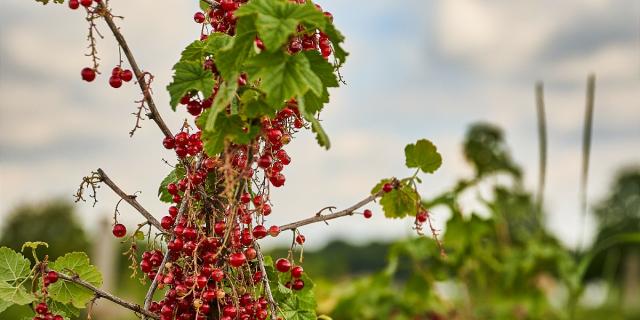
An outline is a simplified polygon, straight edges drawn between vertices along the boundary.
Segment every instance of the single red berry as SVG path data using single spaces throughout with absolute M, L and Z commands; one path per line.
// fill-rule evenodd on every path
M 81 76 L 84 81 L 91 82 L 95 79 L 96 75 L 96 73 L 94 69 L 87 67 L 81 70 Z
M 173 149 L 175 146 L 175 139 L 171 137 L 165 137 L 163 140 L 163 146 L 167 149 Z
M 276 269 L 281 272 L 287 272 L 291 269 L 291 265 L 290 261 L 284 258 L 281 258 L 276 261 Z
M 122 224 L 117 224 L 113 226 L 112 232 L 115 237 L 120 238 L 124 237 L 126 234 L 126 227 Z
M 298 291 L 303 289 L 304 287 L 304 281 L 300 279 L 296 279 L 292 284 L 292 289 Z
M 426 211 L 420 211 L 416 216 L 416 221 L 420 223 L 423 223 L 427 221 L 428 217 L 428 212 Z
M 204 13 L 200 12 L 196 12 L 194 15 L 194 21 L 199 24 L 204 22 L 205 21 L 205 17 Z
M 131 70 L 127 69 L 123 71 L 122 71 L 121 75 L 120 75 L 123 81 L 127 82 L 131 81 L 133 77 L 133 73 Z
M 382 190 L 386 193 L 387 193 L 393 190 L 393 185 L 390 183 L 385 183 L 382 188 Z
M 280 232 L 280 228 L 278 226 L 272 225 L 268 230 L 269 235 L 273 237 L 277 237 L 278 236 Z
M 247 259 L 249 260 L 253 260 L 257 257 L 257 253 L 256 249 L 252 248 L 247 248 L 244 253 Z
M 168 230 L 169 229 L 173 226 L 174 222 L 174 219 L 170 216 L 164 216 L 161 220 L 161 225 L 163 228 Z
M 365 209 L 363 213 L 364 217 L 367 219 L 371 218 L 372 216 L 373 215 L 371 210 L 367 209 Z
M 272 165 L 272 157 L 268 154 L 264 154 L 258 159 L 257 163 L 259 167 L 265 169 Z
M 257 239 L 261 239 L 265 237 L 266 237 L 267 233 L 268 233 L 266 227 L 265 227 L 262 225 L 257 225 L 253 230 L 252 232 L 253 236 Z
M 229 256 L 229 263 L 234 267 L 239 267 L 243 265 L 246 261 L 246 256 L 243 254 L 245 253 L 237 252 L 239 253 L 234 253 Z
M 122 86 L 122 79 L 119 77 L 115 76 L 111 76 L 109 80 L 109 82 L 110 86 L 114 88 L 118 88 Z
M 265 48 L 264 44 L 262 40 L 256 37 L 255 41 L 255 45 L 259 48 L 257 49 L 264 50 Z
M 202 275 L 201 275 L 196 278 L 196 283 L 198 287 L 199 288 L 203 288 L 207 285 L 208 279 L 206 276 Z
M 120 77 L 122 72 L 122 70 L 120 66 L 117 66 L 112 69 L 112 76 L 116 77 Z
M 80 0 L 80 4 L 85 7 L 88 7 L 92 5 L 93 1 L 94 0 Z
M 48 311 L 48 307 L 46 303 L 42 302 L 36 306 L 35 311 L 39 314 L 46 314 Z
M 267 132 L 267 137 L 270 143 L 275 144 L 279 143 L 281 138 L 282 138 L 282 131 L 281 131 L 278 129 L 272 129 Z
M 296 243 L 298 243 L 300 245 L 304 244 L 304 243 L 306 239 L 304 235 L 300 234 L 298 234 L 295 239 Z
M 261 208 L 262 214 L 265 216 L 269 216 L 267 215 L 271 214 L 272 210 L 271 206 L 268 204 L 263 204 Z
M 46 280 L 49 284 L 57 282 L 59 277 L 58 278 L 58 273 L 54 271 L 49 271 L 46 276 Z
M 296 266 L 291 269 L 291 274 L 293 278 L 300 278 L 304 272 L 302 267 L 300 266 Z
M 70 8 L 74 10 L 78 8 L 79 8 L 80 2 L 79 4 L 79 0 L 70 0 L 68 4 Z

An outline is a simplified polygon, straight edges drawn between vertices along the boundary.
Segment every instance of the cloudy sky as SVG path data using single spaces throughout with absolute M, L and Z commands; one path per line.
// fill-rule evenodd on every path
M 334 146 L 328 152 L 318 147 L 310 134 L 300 134 L 289 149 L 294 161 L 287 169 L 287 185 L 275 193 L 273 223 L 282 223 L 307 217 L 328 204 L 343 207 L 363 198 L 379 178 L 408 174 L 403 167 L 403 145 L 425 136 L 435 142 L 445 157 L 441 171 L 426 178 L 421 191 L 428 195 L 436 194 L 471 172 L 462 158 L 460 143 L 469 124 L 484 120 L 503 127 L 516 160 L 525 167 L 527 187 L 534 189 L 537 175 L 537 140 L 533 86 L 538 79 L 545 82 L 549 137 L 548 187 L 546 191 L 549 227 L 567 244 L 576 244 L 579 235 L 578 190 L 582 124 L 586 77 L 591 71 L 597 75 L 596 106 L 589 194 L 591 203 L 603 198 L 617 169 L 640 162 L 640 4 L 636 0 L 500 1 L 447 1 L 319 0 L 319 4 L 334 14 L 336 24 L 344 31 L 351 56 L 343 70 L 348 86 L 332 91 L 332 101 L 322 116 Z M 3 0 L 0 5 L 0 206 L 0 218 L 21 202 L 60 197 L 70 199 L 82 177 L 100 166 L 126 191 L 142 191 L 139 202 L 160 217 L 167 208 L 156 200 L 157 186 L 169 169 L 160 159 L 173 159 L 160 145 L 161 135 L 153 123 L 147 121 L 132 139 L 127 134 L 133 123 L 134 102 L 140 95 L 132 84 L 116 90 L 109 87 L 105 75 L 90 85 L 80 80 L 79 71 L 90 63 L 85 54 L 87 28 L 82 13 L 63 6 L 42 6 L 33 1 Z M 176 130 L 186 114 L 170 112 L 165 85 L 170 81 L 171 69 L 183 47 L 197 37 L 200 29 L 192 20 L 197 1 L 112 1 L 114 12 L 127 18 L 119 23 L 142 68 L 155 74 L 155 98 L 167 122 Z M 318 225 L 303 230 L 312 245 L 321 245 L 334 236 L 360 241 L 393 238 L 411 233 L 409 221 L 388 221 L 377 215 L 370 222 L 356 216 L 333 222 L 330 227 Z M 103 187 L 96 208 L 81 203 L 77 207 L 84 224 L 94 229 L 98 218 L 110 215 L 117 199 Z M 99 44 L 102 66 L 107 72 L 118 62 L 117 47 L 106 26 L 100 25 L 105 37 Z M 133 209 L 122 207 L 123 220 L 131 225 L 139 220 Z M 437 222 L 445 222 L 447 214 L 436 210 Z M 587 235 L 594 226 L 589 220 Z

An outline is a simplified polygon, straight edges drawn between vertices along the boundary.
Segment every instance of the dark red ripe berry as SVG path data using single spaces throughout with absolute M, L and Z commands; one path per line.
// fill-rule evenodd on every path
M 279 173 L 273 176 L 269 179 L 271 183 L 274 187 L 280 187 L 284 185 L 286 180 L 285 176 L 281 173 Z
M 304 244 L 304 243 L 306 239 L 304 235 L 300 234 L 298 234 L 295 239 L 296 243 L 298 243 L 300 245 Z
M 261 50 L 264 50 L 265 48 L 264 44 L 262 40 L 258 38 L 256 38 L 255 41 L 256 46 Z
M 276 269 L 281 272 L 287 272 L 291 269 L 291 265 L 290 261 L 284 258 L 281 258 L 276 261 Z
M 201 104 L 197 101 L 190 101 L 187 106 L 187 110 L 191 115 L 196 116 L 197 116 L 202 112 L 202 108 Z
M 222 270 L 218 269 L 214 269 L 212 272 L 211 276 L 214 281 L 219 282 L 223 280 L 224 278 L 224 273 Z
M 303 289 L 304 287 L 304 281 L 300 279 L 296 279 L 292 284 L 292 289 L 298 291 Z
M 229 263 L 234 267 L 239 267 L 243 265 L 246 261 L 246 256 L 243 254 L 245 253 L 237 252 L 239 253 L 234 253 L 229 256 Z
M 42 302 L 36 306 L 35 311 L 39 314 L 46 314 L 48 312 L 48 308 L 46 303 Z
M 372 217 L 372 211 L 368 209 L 365 209 L 363 213 L 364 217 L 368 219 Z
M 206 285 L 208 281 L 208 278 L 206 276 L 202 275 L 201 275 L 196 278 L 196 283 L 198 287 L 199 288 L 204 288 Z
M 252 260 L 256 258 L 257 256 L 257 251 L 253 248 L 249 248 L 244 251 L 245 255 L 248 260 Z
M 278 236 L 280 232 L 280 228 L 278 226 L 272 225 L 268 230 L 269 235 L 273 237 L 274 237 Z
M 416 221 L 420 223 L 423 223 L 427 221 L 428 217 L 428 213 L 425 211 L 420 211 L 416 216 Z
M 81 70 L 81 76 L 84 81 L 91 82 L 95 79 L 96 75 L 96 73 L 94 69 L 87 67 Z
M 121 75 L 120 75 L 123 81 L 127 82 L 131 81 L 133 77 L 133 73 L 131 70 L 127 69 L 123 71 L 122 71 Z
M 252 234 L 257 239 L 261 239 L 265 237 L 266 237 L 267 233 L 268 233 L 266 227 L 265 227 L 262 225 L 256 225 L 258 226 L 254 227 Z
M 203 23 L 205 21 L 205 17 L 204 13 L 200 12 L 196 12 L 194 15 L 194 21 L 197 23 Z
M 116 76 L 111 76 L 109 80 L 109 82 L 110 86 L 114 88 L 118 88 L 122 86 L 122 82 L 123 83 L 121 78 Z
M 64 318 L 60 315 L 55 315 L 54 317 L 53 315 L 53 320 L 64 320 Z
M 78 8 L 80 4 L 79 1 L 80 0 L 70 0 L 68 4 L 70 8 L 74 10 Z
M 163 146 L 167 149 L 173 149 L 175 146 L 175 139 L 171 137 L 165 137 L 163 140 Z
M 173 226 L 174 220 L 171 216 L 164 216 L 161 220 L 161 225 L 163 228 L 168 230 L 169 229 Z
M 220 3 L 221 8 L 225 11 L 233 11 L 238 8 L 238 4 L 236 3 L 232 0 L 224 0 L 220 1 Z
M 261 208 L 262 214 L 266 216 L 268 216 L 272 211 L 272 209 L 270 205 L 268 204 L 263 204 Z
M 291 274 L 293 278 L 300 278 L 304 272 L 302 267 L 300 266 L 296 266 L 291 269 Z
M 267 137 L 270 143 L 275 144 L 279 143 L 281 138 L 282 138 L 282 132 L 278 129 L 272 129 L 267 132 Z
M 50 284 L 57 282 L 59 277 L 58 278 L 58 273 L 54 271 L 49 271 L 46 276 L 46 281 Z
M 117 66 L 112 69 L 112 76 L 119 77 L 120 77 L 122 70 L 120 66 Z
M 80 4 L 85 7 L 88 7 L 92 5 L 93 1 L 94 0 L 80 0 Z
M 125 236 L 126 234 L 126 227 L 122 224 L 115 224 L 112 230 L 113 235 L 118 238 L 121 238 Z
M 382 190 L 386 193 L 387 193 L 393 190 L 393 185 L 390 183 L 385 183 L 382 188 Z

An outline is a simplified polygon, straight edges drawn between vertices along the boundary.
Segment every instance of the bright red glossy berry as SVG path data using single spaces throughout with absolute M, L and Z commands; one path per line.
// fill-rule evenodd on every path
M 46 282 L 50 284 L 57 282 L 59 278 L 58 273 L 54 271 L 49 271 L 46 276 Z
M 80 4 L 85 7 L 88 7 L 92 5 L 93 1 L 94 0 L 80 0 Z
M 80 2 L 79 4 L 79 0 L 70 0 L 68 4 L 70 8 L 74 10 L 79 8 Z
M 305 236 L 301 234 L 298 234 L 295 239 L 296 243 L 298 243 L 300 245 L 304 244 L 304 243 L 306 240 Z
M 268 230 L 269 235 L 273 237 L 277 237 L 278 236 L 280 232 L 280 228 L 278 226 L 272 225 Z
M 288 259 L 282 258 L 281 258 L 276 261 L 276 269 L 281 272 L 289 272 L 289 271 L 291 268 L 291 263 Z
M 109 80 L 109 83 L 111 87 L 116 88 L 120 88 L 122 85 L 122 79 L 118 76 L 111 76 Z
M 252 234 L 256 239 L 260 239 L 265 238 L 268 232 L 266 228 L 262 225 L 256 225 L 258 226 L 254 227 Z
M 382 188 L 382 190 L 386 193 L 387 193 L 393 190 L 393 185 L 390 183 L 385 183 Z
M 91 82 L 96 78 L 96 73 L 94 69 L 87 67 L 81 70 L 81 76 L 84 81 Z
M 304 272 L 302 267 L 300 266 L 296 266 L 291 269 L 291 274 L 293 278 L 300 278 Z
M 304 287 L 304 281 L 300 279 L 297 279 L 293 281 L 292 285 L 292 289 L 298 291 L 303 289 Z
M 246 256 L 243 254 L 245 253 L 237 252 L 239 253 L 234 253 L 229 256 L 229 263 L 234 267 L 239 267 L 243 265 L 246 261 Z
M 163 140 L 163 146 L 167 149 L 173 149 L 175 146 L 175 139 L 171 137 L 165 137 Z
M 367 219 L 371 218 L 372 216 L 373 215 L 371 210 L 367 209 L 365 209 L 363 213 L 364 217 Z
M 127 69 L 121 72 L 123 73 L 119 74 L 123 81 L 128 82 L 132 80 L 133 78 L 133 73 L 131 70 Z
M 42 302 L 36 306 L 35 311 L 39 314 L 46 314 L 48 311 L 48 307 L 46 303 Z
M 112 232 L 115 237 L 120 238 L 124 237 L 126 234 L 126 227 L 122 224 L 117 224 L 113 226 Z
M 194 21 L 199 24 L 204 22 L 205 21 L 205 17 L 204 13 L 200 12 L 196 12 L 194 15 Z
M 161 220 L 161 225 L 163 228 L 168 230 L 169 229 L 173 226 L 174 220 L 171 216 L 164 216 Z

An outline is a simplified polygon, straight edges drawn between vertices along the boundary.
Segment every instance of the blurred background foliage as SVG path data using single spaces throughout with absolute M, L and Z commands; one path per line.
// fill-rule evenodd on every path
M 441 208 L 451 213 L 441 236 L 447 256 L 440 256 L 437 243 L 429 236 L 398 240 L 392 243 L 375 243 L 355 245 L 339 240 L 331 242 L 321 249 L 303 252 L 305 271 L 316 281 L 319 313 L 330 315 L 334 320 L 353 319 L 370 320 L 397 319 L 640 319 L 640 167 L 623 168 L 612 183 L 609 195 L 595 204 L 593 212 L 598 222 L 597 236 L 590 248 L 578 250 L 565 247 L 545 227 L 544 219 L 547 214 L 537 204 L 534 195 L 523 187 L 522 170 L 512 159 L 503 132 L 491 124 L 481 123 L 471 126 L 463 143 L 464 155 L 475 172 L 472 177 L 456 182 L 452 188 L 431 199 L 422 199 L 428 208 Z M 128 250 L 128 245 L 103 246 L 110 237 L 88 236 L 74 217 L 73 206 L 63 201 L 55 201 L 16 208 L 0 234 L 0 245 L 19 250 L 25 241 L 42 240 L 51 244 L 47 252 L 52 259 L 70 251 L 104 251 L 116 261 L 101 263 L 100 268 L 114 268 L 110 281 L 115 292 L 131 299 L 142 299 L 145 287 L 130 277 L 127 260 L 119 253 Z M 132 314 L 114 312 L 107 303 L 102 303 L 103 309 L 96 310 L 93 319 L 133 319 Z M 461 209 L 460 200 L 463 195 L 473 195 L 483 210 L 471 211 Z M 0 316 L 4 319 L 18 319 L 29 310 L 12 307 Z M 274 256 L 284 256 L 289 248 L 279 248 L 271 251 Z

